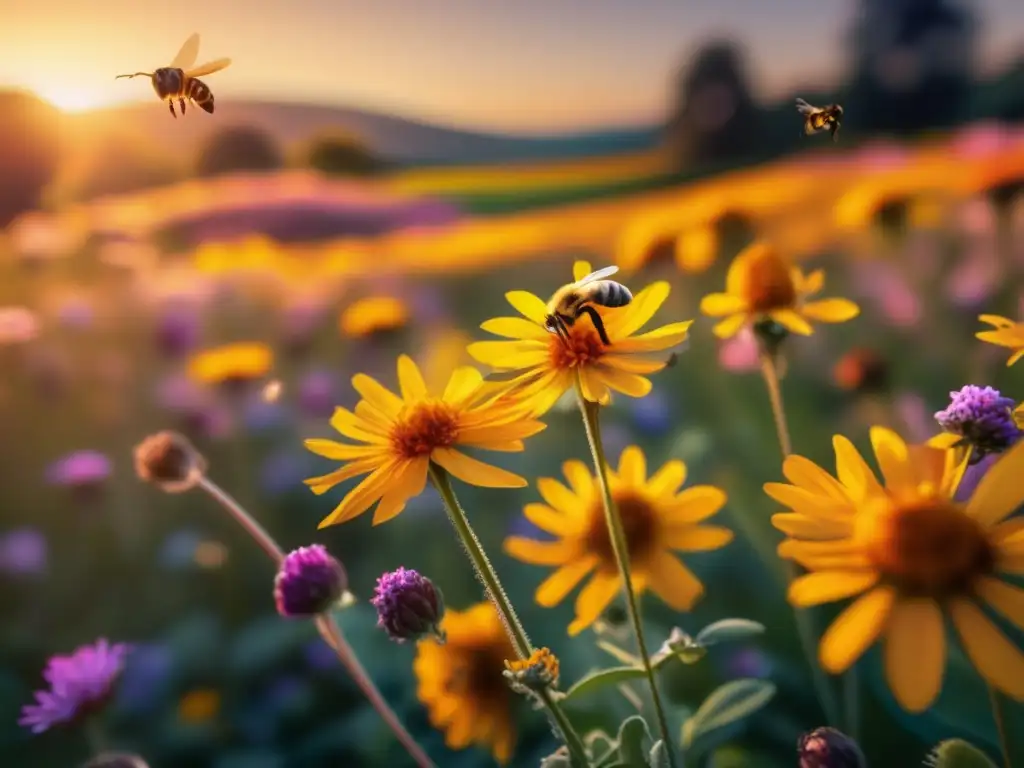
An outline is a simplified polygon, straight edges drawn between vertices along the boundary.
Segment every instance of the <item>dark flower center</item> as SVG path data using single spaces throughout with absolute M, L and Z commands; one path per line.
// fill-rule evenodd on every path
M 414 458 L 430 454 L 433 450 L 453 445 L 458 437 L 458 424 L 456 414 L 449 405 L 439 400 L 431 400 L 418 403 L 408 408 L 392 428 L 391 435 L 392 445 L 396 453 L 406 458 Z
M 774 253 L 766 253 L 751 260 L 746 267 L 744 293 L 751 311 L 758 313 L 767 313 L 775 310 L 793 307 L 796 302 L 797 296 L 788 265 Z
M 648 555 L 655 541 L 656 529 L 656 515 L 648 500 L 632 491 L 624 491 L 614 494 L 616 505 L 625 536 L 630 559 L 641 559 Z M 603 568 L 617 569 L 614 551 L 606 524 L 603 506 L 599 501 L 591 513 L 589 526 L 585 536 L 586 551 L 599 556 Z
M 447 688 L 451 693 L 483 703 L 506 701 L 511 694 L 507 681 L 503 675 L 505 656 L 498 648 L 492 647 L 465 648 L 459 660 L 453 666 L 452 674 L 448 681 Z

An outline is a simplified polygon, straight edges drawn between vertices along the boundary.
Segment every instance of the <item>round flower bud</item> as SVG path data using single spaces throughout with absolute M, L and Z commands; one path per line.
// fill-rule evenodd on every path
M 191 489 L 202 479 L 207 467 L 205 459 L 201 455 L 183 435 L 169 431 L 162 431 L 146 438 L 134 450 L 134 461 L 136 473 L 143 481 L 152 483 L 168 493 L 180 493 Z
M 276 607 L 279 614 L 285 617 L 311 617 L 322 613 L 339 602 L 347 587 L 347 576 L 342 564 L 329 553 L 323 545 L 316 544 L 294 550 L 285 557 L 280 566 L 274 582 L 274 594 Z
M 856 742 L 835 728 L 823 727 L 803 735 L 798 742 L 799 768 L 867 768 L 866 759 Z
M 969 385 L 950 393 L 951 401 L 946 409 L 935 414 L 935 418 L 943 431 L 962 436 L 964 441 L 973 447 L 972 463 L 976 463 L 989 454 L 1003 452 L 1014 444 L 1022 435 L 1014 420 L 1013 411 L 1016 404 L 1012 399 L 1004 397 L 994 388 Z
M 444 613 L 443 597 L 430 580 L 414 570 L 400 567 L 395 571 L 383 574 L 378 580 L 372 601 L 378 612 L 378 625 L 384 629 L 390 638 L 400 643 L 431 635 L 443 641 L 444 634 L 440 627 Z

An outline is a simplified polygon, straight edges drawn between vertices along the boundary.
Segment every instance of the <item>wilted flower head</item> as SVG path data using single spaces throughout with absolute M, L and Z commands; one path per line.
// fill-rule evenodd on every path
M 107 702 L 122 671 L 129 648 L 123 644 L 110 644 L 102 638 L 93 644 L 81 646 L 69 655 L 59 655 L 51 658 L 42 674 L 49 685 L 49 690 L 37 691 L 35 695 L 36 703 L 24 706 L 18 723 L 35 733 L 40 733 L 54 726 L 75 721 L 100 710 Z
M 801 736 L 798 742 L 799 768 L 866 768 L 867 763 L 857 743 L 849 737 L 834 728 L 822 727 Z
M 1013 410 L 1016 404 L 1012 399 L 1001 396 L 999 391 L 991 387 L 968 385 L 959 390 L 950 393 L 951 403 L 946 409 L 935 413 L 935 418 L 944 431 L 960 436 L 974 449 L 971 461 L 975 463 L 988 454 L 1002 452 L 1014 444 L 1022 435 L 1013 418 Z
M 558 685 L 560 666 L 558 658 L 547 648 L 540 648 L 533 651 L 529 658 L 504 662 L 505 670 L 503 674 L 514 691 L 521 693 L 539 692 Z
M 285 617 L 305 617 L 314 616 L 324 612 L 339 601 L 347 588 L 347 576 L 342 564 L 330 554 L 323 545 L 316 544 L 299 548 L 289 553 L 282 562 L 274 581 L 274 596 L 278 613 Z
M 52 484 L 67 487 L 91 497 L 99 491 L 112 474 L 112 466 L 108 457 L 101 452 L 90 450 L 83 450 L 71 453 L 52 463 L 46 470 L 46 480 Z
M 378 626 L 384 628 L 390 638 L 400 643 L 410 640 L 417 640 L 430 634 L 443 641 L 444 636 L 439 627 L 444 615 L 444 603 L 441 594 L 430 580 L 414 570 L 400 567 L 395 571 L 386 573 L 378 578 L 372 602 L 378 612 Z
M 126 753 L 103 753 L 94 757 L 82 766 L 82 768 L 149 768 L 148 764 L 138 755 Z
M 169 493 L 179 493 L 191 489 L 202 479 L 207 467 L 206 461 L 185 437 L 177 433 L 169 431 L 163 431 L 148 437 L 134 448 L 134 461 L 136 473 L 141 480 L 155 484 L 162 490 Z

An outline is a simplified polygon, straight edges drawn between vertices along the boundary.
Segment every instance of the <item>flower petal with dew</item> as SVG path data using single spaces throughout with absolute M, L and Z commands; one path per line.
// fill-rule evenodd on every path
M 516 657 L 496 610 L 491 602 L 483 602 L 463 611 L 447 610 L 440 629 L 448 639 L 443 646 L 430 638 L 418 641 L 413 670 L 418 682 L 417 696 L 426 707 L 431 725 L 445 732 L 445 742 L 450 749 L 464 749 L 475 743 L 488 748 L 502 766 L 511 760 L 515 742 L 515 732 L 512 708 L 514 697 L 503 675 L 505 659 Z
M 345 462 L 338 470 L 304 481 L 319 496 L 348 479 L 366 475 L 321 523 L 320 528 L 345 522 L 363 513 L 379 501 L 374 516 L 374 525 L 390 520 L 403 510 L 408 500 L 423 492 L 431 461 L 465 483 L 492 488 L 524 487 L 527 483 L 520 477 L 471 457 L 457 449 L 463 447 L 509 452 L 523 451 L 523 440 L 545 429 L 544 423 L 525 417 L 524 406 L 495 396 L 476 369 L 470 367 L 456 368 L 440 396 L 430 393 L 418 366 L 405 354 L 398 359 L 399 394 L 394 393 L 369 376 L 358 373 L 351 382 L 362 398 L 352 411 L 338 407 L 329 424 L 356 444 L 323 439 L 307 439 L 304 446 L 316 455 Z
M 532 413 L 539 416 L 549 410 L 574 383 L 575 376 L 579 376 L 584 395 L 591 402 L 608 403 L 613 391 L 632 397 L 642 397 L 650 392 L 651 383 L 647 376 L 665 368 L 668 356 L 657 357 L 653 355 L 685 342 L 692 321 L 677 322 L 637 334 L 652 318 L 668 297 L 670 290 L 668 283 L 662 281 L 649 285 L 636 294 L 631 303 L 619 308 L 595 307 L 605 327 L 610 344 L 605 346 L 589 318 L 582 318 L 570 327 L 567 341 L 545 330 L 546 302 L 534 294 L 523 291 L 510 291 L 505 298 L 523 316 L 494 318 L 481 325 L 482 329 L 506 339 L 501 341 L 482 341 L 469 345 L 469 352 L 477 361 L 507 374 L 506 383 L 512 399 L 529 404 Z M 588 262 L 578 260 L 574 266 L 574 279 L 579 280 L 593 270 Z
M 775 322 L 795 334 L 808 335 L 812 333 L 811 320 L 833 323 L 845 322 L 859 315 L 859 307 L 850 300 L 838 298 L 807 300 L 823 288 L 825 274 L 821 269 L 805 275 L 801 269 L 782 257 L 775 249 L 762 241 L 749 246 L 734 258 L 727 273 L 725 292 L 706 295 L 701 302 L 701 312 L 710 317 L 721 318 L 712 331 L 720 338 L 730 338 L 742 328 L 767 319 Z
M 190 359 L 188 366 L 189 377 L 200 383 L 210 385 L 219 385 L 251 381 L 263 378 L 270 370 L 273 364 L 273 354 L 267 345 L 255 342 L 243 342 L 225 345 L 199 352 Z
M 1004 317 L 995 315 L 979 315 L 979 321 L 991 325 L 992 329 L 979 332 L 975 334 L 978 339 L 992 344 L 1010 349 L 1011 355 L 1007 362 L 1007 367 L 1011 366 L 1024 356 L 1024 323 L 1014 321 Z
M 680 460 L 669 461 L 648 478 L 646 460 L 640 448 L 631 445 L 622 452 L 617 471 L 609 471 L 609 482 L 626 537 L 632 569 L 634 590 L 638 595 L 649 589 L 675 610 L 689 610 L 705 590 L 695 575 L 672 553 L 716 550 L 733 539 L 733 532 L 723 527 L 699 524 L 716 514 L 726 501 L 725 492 L 708 485 L 680 489 L 686 477 L 686 466 Z M 581 581 L 590 578 L 576 599 L 576 616 L 568 631 L 575 636 L 593 623 L 623 588 L 608 532 L 598 482 L 582 462 L 571 460 L 562 465 L 568 486 L 553 478 L 539 479 L 538 490 L 545 503 L 528 504 L 523 511 L 528 521 L 557 538 L 553 543 L 512 536 L 505 541 L 504 550 L 514 558 L 532 564 L 557 568 L 537 589 L 534 600 L 545 608 L 559 604 Z
M 928 709 L 941 690 L 946 660 L 945 616 L 950 617 L 968 657 L 986 682 L 1017 700 L 1024 700 L 1024 654 L 986 617 L 979 606 L 986 605 L 1018 627 L 1024 628 L 1024 591 L 1004 578 L 1024 574 L 1024 524 L 1010 517 L 1024 500 L 1024 487 L 1018 480 L 1024 469 L 1024 442 L 1008 450 L 991 468 L 965 504 L 954 497 L 967 464 L 966 451 L 950 448 L 948 440 L 926 445 L 907 445 L 896 433 L 877 426 L 870 431 L 873 450 L 883 478 L 881 483 L 846 437 L 836 436 L 836 478 L 803 457 L 789 456 L 782 467 L 789 483 L 768 483 L 764 491 L 790 510 L 772 517 L 773 524 L 788 536 L 779 548 L 780 556 L 795 560 L 810 571 L 790 584 L 789 601 L 802 608 L 849 598 L 854 599 L 823 635 L 819 649 L 821 663 L 832 675 L 844 672 L 876 641 L 882 639 L 885 676 L 898 703 L 911 713 Z

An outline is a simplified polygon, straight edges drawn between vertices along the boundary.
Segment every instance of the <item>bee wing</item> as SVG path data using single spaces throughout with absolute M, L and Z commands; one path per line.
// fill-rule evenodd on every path
M 204 64 L 194 69 L 186 70 L 186 75 L 190 77 L 198 77 L 210 74 L 224 69 L 230 65 L 232 60 L 229 58 L 222 58 Z
M 198 54 L 200 41 L 199 33 L 195 33 L 186 40 L 177 54 L 168 67 L 186 70 L 194 64 Z
M 575 283 L 576 286 L 580 286 L 599 280 L 603 279 L 619 271 L 619 267 L 613 265 L 593 272 L 587 275 Z
M 799 113 L 806 116 L 814 112 L 818 111 L 818 108 L 811 105 L 801 98 L 796 98 L 796 107 Z

